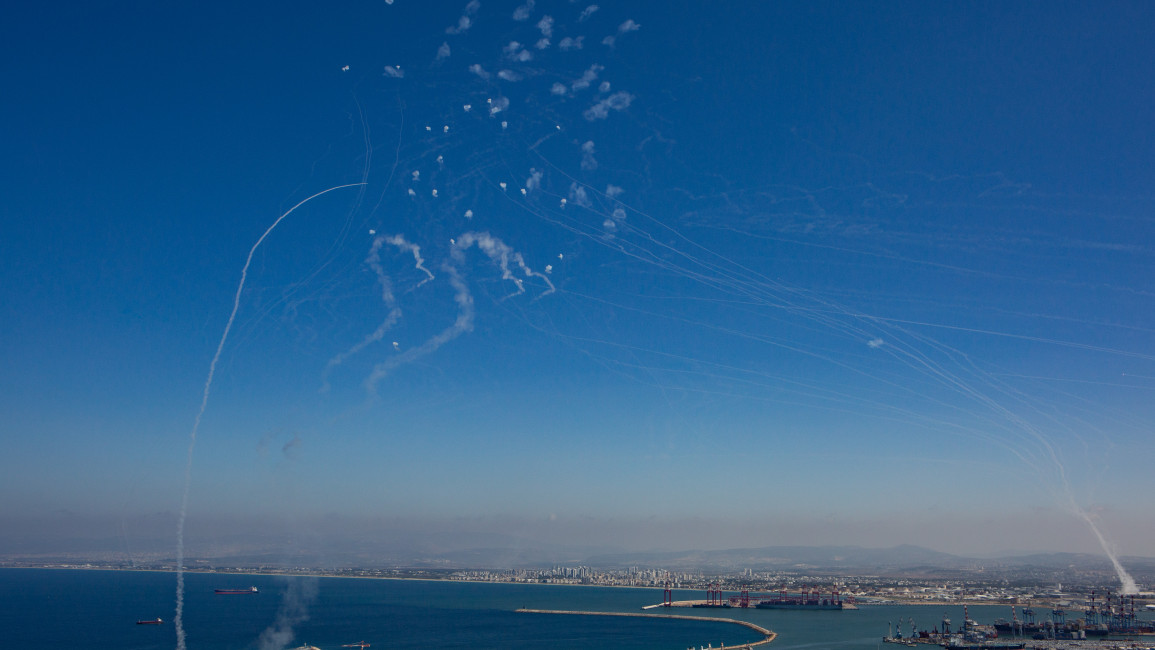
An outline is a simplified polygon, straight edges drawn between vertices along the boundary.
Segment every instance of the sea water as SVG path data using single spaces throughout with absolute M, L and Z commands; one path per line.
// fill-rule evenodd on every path
M 266 643 L 269 648 L 298 647 L 305 643 L 327 650 L 363 640 L 375 648 L 479 649 L 484 648 L 526 649 L 535 648 L 624 650 L 733 646 L 761 639 L 755 631 L 730 623 L 638 618 L 516 613 L 517 608 L 641 613 L 643 606 L 662 602 L 662 589 L 273 576 L 187 573 L 184 624 L 190 650 L 260 649 L 273 631 L 281 631 L 280 643 Z M 175 575 L 170 573 L 90 570 L 0 569 L 0 648 L 115 648 L 119 650 L 150 650 L 174 647 Z M 699 609 L 645 610 L 651 612 L 743 619 L 779 633 L 772 650 L 795 650 L 805 648 L 878 649 L 889 625 L 901 621 L 906 635 L 912 618 L 920 630 L 938 626 L 944 615 L 961 624 L 962 606 L 864 606 L 856 611 L 793 611 L 743 609 L 707 610 Z M 971 618 L 988 623 L 998 616 L 1010 617 L 1009 607 L 970 607 Z M 245 588 L 256 586 L 260 592 L 249 595 L 215 595 L 215 588 Z M 674 599 L 705 598 L 704 592 L 677 590 Z M 137 620 L 163 618 L 163 625 L 136 625 Z

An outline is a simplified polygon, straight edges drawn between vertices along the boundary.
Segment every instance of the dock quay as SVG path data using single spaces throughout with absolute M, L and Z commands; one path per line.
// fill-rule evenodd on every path
M 687 608 L 691 608 L 697 605 L 706 605 L 708 601 L 700 599 L 698 600 L 688 600 L 672 601 L 668 604 L 664 602 L 650 605 L 643 606 L 642 609 L 647 610 L 663 607 Z
M 737 649 L 747 649 L 762 646 L 770 643 L 775 640 L 777 633 L 750 622 L 727 618 L 673 614 L 658 614 L 623 612 L 605 612 L 562 610 L 522 609 L 515 610 L 519 613 L 554 614 L 574 615 L 630 617 L 645 618 L 676 619 L 709 622 L 718 622 L 729 623 L 743 626 L 763 635 L 763 639 L 751 643 L 738 645 L 729 647 Z
M 1076 640 L 1041 640 L 1027 639 L 1023 641 L 1027 650 L 1127 650 L 1150 649 L 1155 646 L 1152 641 L 1140 639 L 1118 639 L 1114 640 L 1104 639 L 1086 640 L 1082 639 Z

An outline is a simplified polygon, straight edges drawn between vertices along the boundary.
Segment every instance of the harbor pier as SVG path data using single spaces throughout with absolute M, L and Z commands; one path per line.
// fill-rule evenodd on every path
M 667 614 L 658 614 L 623 612 L 605 612 L 562 610 L 522 609 L 515 610 L 520 613 L 553 614 L 597 616 L 609 616 L 687 620 L 707 622 L 718 622 L 729 623 L 743 626 L 763 635 L 763 639 L 751 643 L 735 645 L 729 647 L 740 649 L 754 648 L 768 644 L 775 640 L 777 633 L 750 622 L 728 618 Z

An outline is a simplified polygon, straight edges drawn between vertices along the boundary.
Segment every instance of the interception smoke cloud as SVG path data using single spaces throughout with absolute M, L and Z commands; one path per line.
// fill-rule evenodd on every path
M 233 307 L 211 362 L 207 378 L 203 388 L 202 401 L 195 418 L 188 447 L 181 506 L 178 519 L 176 573 L 177 571 L 176 606 L 174 620 L 178 650 L 186 650 L 186 636 L 183 625 L 184 592 L 184 532 L 190 488 L 192 463 L 199 427 L 206 409 L 216 366 L 235 320 L 248 271 L 256 251 L 266 238 L 287 216 L 306 203 L 324 194 L 339 189 L 362 185 L 366 183 L 353 183 L 333 187 L 317 193 L 303 200 L 278 217 L 261 236 L 249 251 L 235 295 Z

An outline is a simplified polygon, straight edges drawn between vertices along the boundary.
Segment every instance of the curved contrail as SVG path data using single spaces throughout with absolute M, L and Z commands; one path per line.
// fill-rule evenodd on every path
M 201 404 L 195 418 L 189 442 L 181 507 L 178 519 L 176 569 L 177 573 L 176 604 L 174 619 L 178 650 L 186 650 L 185 634 L 183 626 L 184 552 L 184 527 L 186 518 L 191 478 L 191 468 L 198 430 L 206 408 L 216 367 L 239 307 L 241 296 L 253 255 L 266 238 L 279 224 L 286 217 L 302 205 L 319 196 L 338 189 L 366 185 L 362 182 L 337 186 L 319 192 L 303 200 L 278 217 L 259 238 L 249 251 L 235 295 L 233 307 L 211 362 L 207 378 L 204 387 Z

